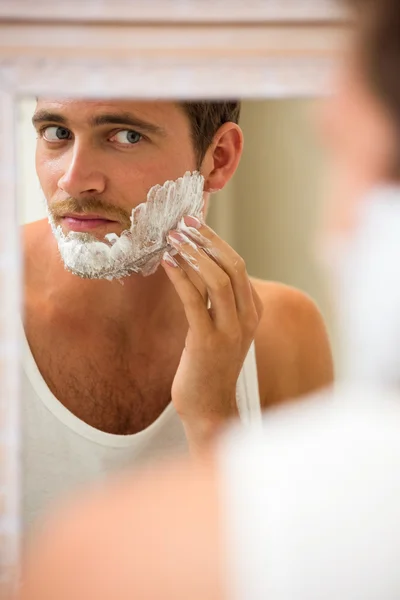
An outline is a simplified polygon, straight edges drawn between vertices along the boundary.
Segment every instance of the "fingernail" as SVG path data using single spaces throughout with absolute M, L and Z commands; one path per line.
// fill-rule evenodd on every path
M 172 267 L 179 267 L 179 265 L 175 259 L 171 256 L 169 252 L 165 251 L 163 255 L 163 261 L 167 264 Z
M 200 229 L 203 225 L 200 220 L 193 216 L 185 216 L 184 219 L 185 224 L 190 227 L 192 227 L 196 229 Z
M 173 231 L 168 234 L 168 241 L 173 245 L 187 244 L 192 247 L 192 248 L 197 250 L 197 247 L 195 243 L 180 231 Z

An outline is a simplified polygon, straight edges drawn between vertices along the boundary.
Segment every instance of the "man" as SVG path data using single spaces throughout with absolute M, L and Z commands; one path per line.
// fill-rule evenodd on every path
M 167 253 L 161 267 L 149 278 L 135 273 L 120 281 L 82 279 L 64 269 L 54 235 L 46 219 L 24 227 L 25 289 L 25 373 L 22 388 L 24 429 L 24 516 L 29 522 L 54 498 L 75 485 L 187 443 L 193 454 L 200 454 L 225 421 L 236 416 L 241 393 L 236 384 L 255 354 L 247 354 L 255 337 L 258 380 L 249 382 L 254 391 L 249 401 L 267 408 L 331 383 L 332 361 L 324 325 L 315 305 L 301 293 L 278 284 L 249 279 L 242 259 L 201 221 L 189 217 L 185 225 L 198 232 L 197 243 L 175 229 L 168 238 L 176 258 Z M 237 123 L 240 104 L 65 100 L 39 99 L 33 119 L 38 134 L 36 167 L 51 218 L 65 235 L 75 232 L 102 240 L 107 233 L 120 235 L 127 226 L 132 209 L 144 201 L 151 186 L 181 177 L 185 172 L 199 170 L 203 176 L 207 212 L 208 192 L 223 188 L 235 172 L 242 153 L 243 135 Z M 211 301 L 211 310 L 207 310 L 206 297 Z

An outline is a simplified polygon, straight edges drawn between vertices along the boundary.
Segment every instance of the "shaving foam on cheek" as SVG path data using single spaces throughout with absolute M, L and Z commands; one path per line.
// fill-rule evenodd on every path
M 48 218 L 58 244 L 58 247 L 66 269 L 83 278 L 112 280 L 123 278 L 133 273 L 141 273 L 146 276 L 154 273 L 160 264 L 165 251 L 172 249 L 167 240 L 168 233 L 177 227 L 181 219 L 188 214 L 202 220 L 204 179 L 199 172 L 186 172 L 183 177 L 151 188 L 147 196 L 147 201 L 133 209 L 131 217 L 131 228 L 120 235 L 108 234 L 104 241 L 100 241 L 90 234 L 74 232 L 64 234 L 61 227 L 56 225 L 48 210 Z

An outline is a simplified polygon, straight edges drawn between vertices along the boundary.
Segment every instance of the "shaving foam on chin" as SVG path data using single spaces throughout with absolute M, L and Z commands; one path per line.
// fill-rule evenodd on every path
M 341 241 L 333 271 L 338 312 L 339 327 L 342 338 L 342 374 L 345 379 L 358 383 L 381 386 L 398 386 L 400 382 L 400 187 L 384 187 L 374 190 L 359 206 L 359 211 L 357 228 L 352 237 Z
M 66 269 L 83 278 L 112 280 L 126 277 L 133 273 L 153 274 L 161 263 L 164 252 L 172 249 L 166 240 L 170 230 L 177 228 L 178 224 L 184 216 L 193 216 L 202 220 L 204 177 L 198 172 L 186 172 L 184 176 L 174 181 L 168 181 L 163 184 L 152 187 L 148 193 L 146 201 L 132 210 L 130 229 L 119 235 L 107 234 L 104 241 L 100 241 L 90 234 L 75 232 L 63 233 L 61 226 L 57 227 L 49 212 L 48 218 L 57 242 L 60 253 Z

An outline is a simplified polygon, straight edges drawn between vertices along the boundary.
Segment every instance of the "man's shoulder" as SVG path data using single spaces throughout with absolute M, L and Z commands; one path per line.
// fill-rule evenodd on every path
M 251 281 L 262 302 L 264 310 L 255 339 L 260 388 L 263 407 L 277 404 L 287 399 L 301 396 L 330 383 L 333 376 L 332 360 L 328 336 L 322 316 L 315 302 L 305 293 L 292 287 L 273 282 L 252 279 Z
M 257 292 L 265 308 L 272 308 L 281 311 L 295 310 L 304 308 L 318 311 L 314 301 L 305 293 L 298 289 L 278 282 L 263 280 L 251 277 L 250 280 L 254 288 Z
M 49 229 L 49 225 L 47 219 L 43 219 L 36 221 L 22 225 L 22 232 L 23 240 L 27 242 L 32 241 L 36 241 L 42 238 L 46 234 L 47 236 Z
M 24 267 L 25 288 L 25 293 L 28 293 L 27 290 L 31 290 L 32 286 L 41 281 L 41 275 L 46 265 L 49 258 L 49 251 L 50 249 L 49 242 L 51 234 L 47 219 L 44 219 L 21 226 L 22 255 Z
M 41 254 L 45 252 L 45 248 L 48 243 L 50 231 L 49 224 L 46 218 L 26 224 L 21 227 L 22 251 L 25 261 L 26 261 L 33 257 Z
M 251 278 L 251 282 L 261 300 L 264 309 L 259 328 L 260 333 L 268 333 L 276 336 L 281 339 L 286 334 L 297 335 L 308 335 L 313 333 L 313 327 L 320 326 L 323 322 L 321 314 L 316 304 L 307 294 L 300 290 L 290 286 L 275 282 Z

